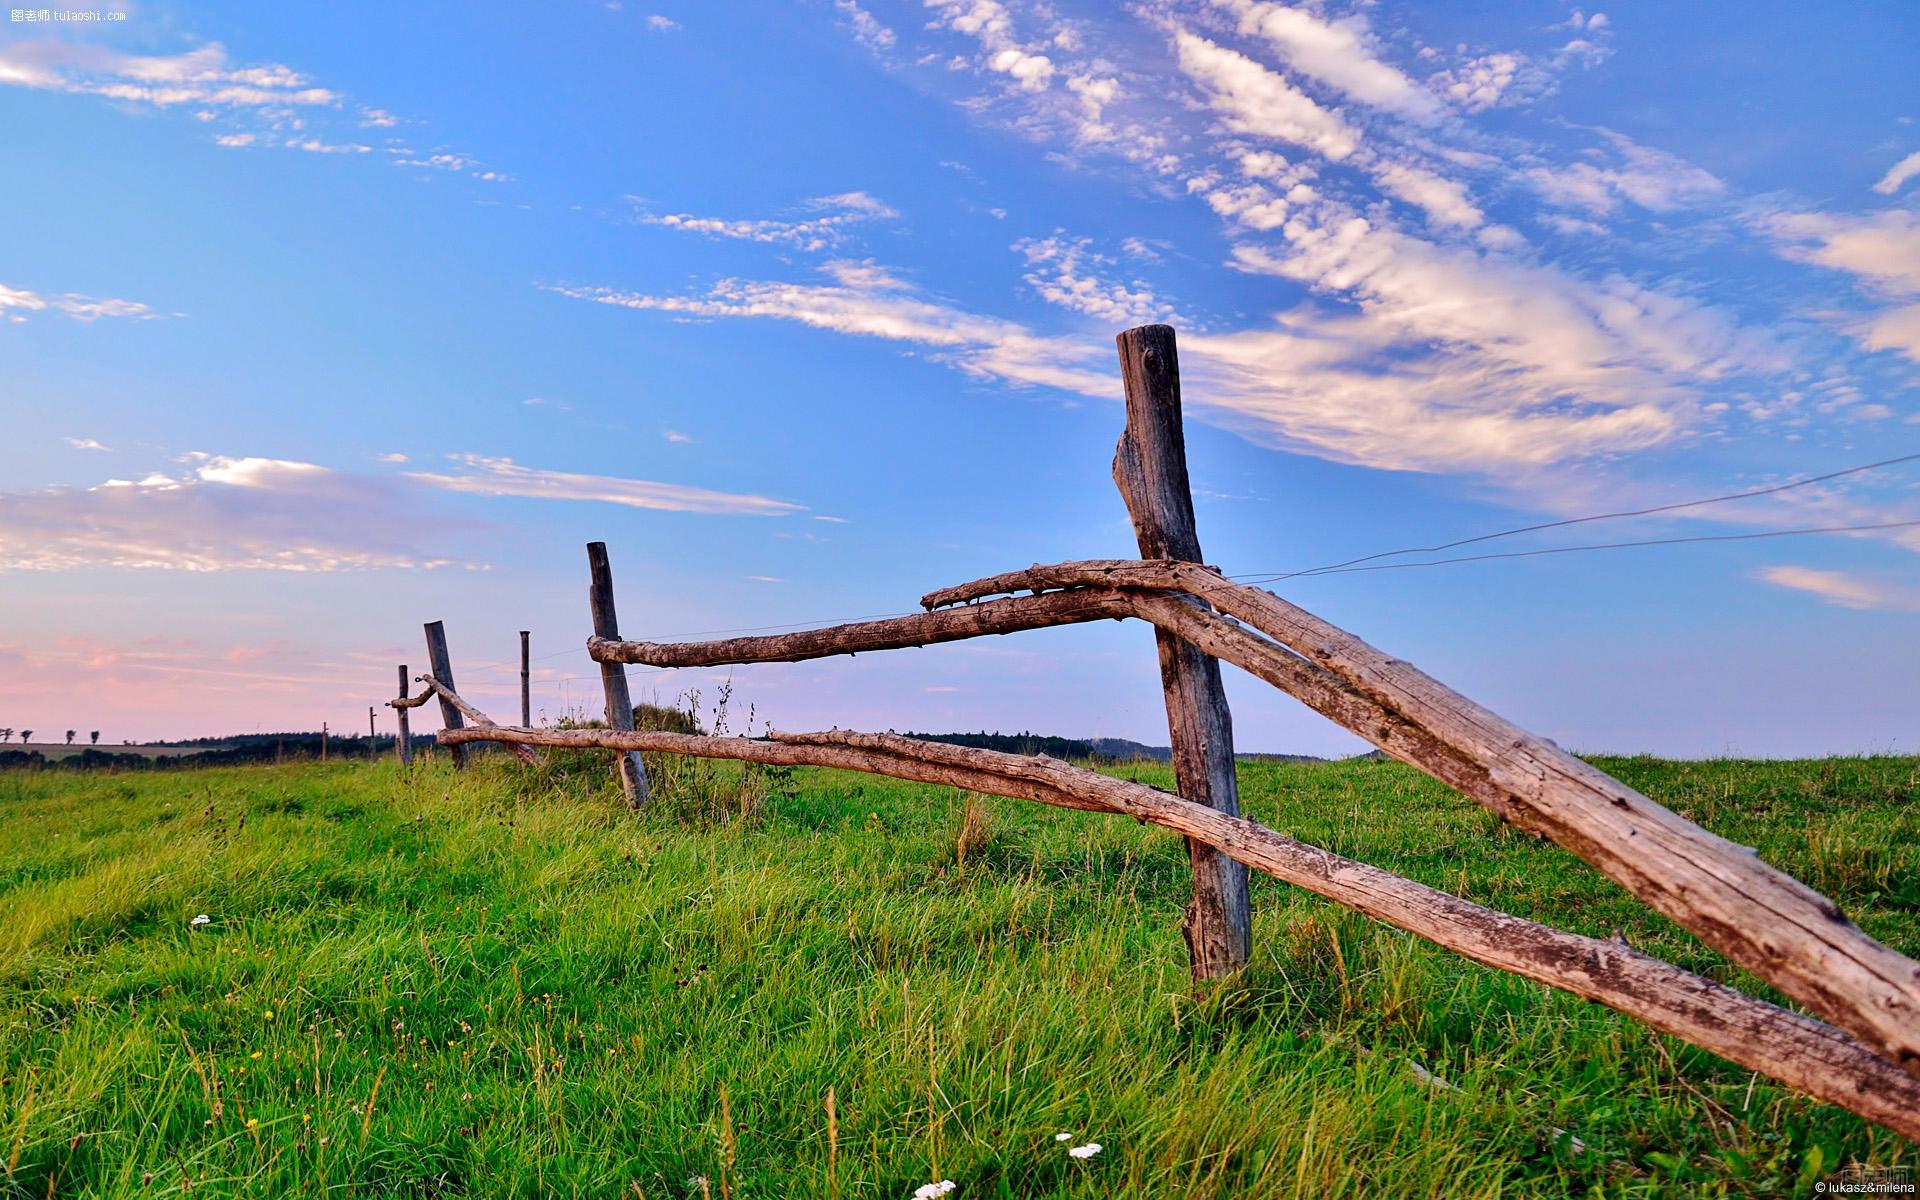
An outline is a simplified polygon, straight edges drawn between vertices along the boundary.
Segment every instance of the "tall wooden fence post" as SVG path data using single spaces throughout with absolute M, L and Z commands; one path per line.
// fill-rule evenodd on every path
M 443 623 L 435 620 L 424 626 L 430 673 L 450 691 L 457 690 L 451 671 L 450 660 Z M 464 720 L 457 708 L 442 695 L 439 702 L 444 729 L 456 729 L 464 727 Z M 466 746 L 457 745 L 452 748 L 454 765 L 459 771 L 467 768 L 469 759 Z
M 396 707 L 398 734 L 396 747 L 399 763 L 404 768 L 410 767 L 412 759 L 409 722 L 409 709 L 405 707 Z M 408 667 L 402 663 L 398 668 L 398 698 L 404 700 L 408 697 Z
M 370 705 L 368 709 L 369 725 L 369 762 L 377 762 L 377 740 L 375 722 L 375 707 Z
M 1113 477 L 1129 509 L 1142 558 L 1201 562 L 1185 454 L 1175 333 L 1169 325 L 1148 325 L 1124 331 L 1117 338 L 1128 419 L 1113 461 Z M 1231 720 L 1218 661 L 1172 634 L 1157 629 L 1156 633 L 1178 794 L 1229 816 L 1240 815 Z M 1246 868 L 1209 845 L 1188 839 L 1195 891 L 1183 924 L 1194 978 L 1209 979 L 1231 974 L 1245 965 L 1250 951 L 1250 909 Z
M 592 541 L 587 547 L 591 576 L 589 600 L 594 635 L 602 638 L 618 640 L 613 584 L 605 543 Z M 606 719 L 610 729 L 628 731 L 635 729 L 633 707 L 623 664 L 603 661 L 600 666 L 606 703 Z M 637 809 L 646 804 L 650 796 L 650 784 L 638 752 L 621 752 L 618 756 L 618 772 L 629 807 Z
M 531 727 L 530 684 L 530 631 L 522 630 L 520 634 L 520 665 L 521 727 L 526 728 Z

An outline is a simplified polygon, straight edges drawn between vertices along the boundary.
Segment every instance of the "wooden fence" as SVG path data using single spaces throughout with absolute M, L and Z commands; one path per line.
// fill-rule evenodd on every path
M 928 593 L 921 614 L 772 636 L 661 644 L 620 639 L 605 545 L 590 544 L 591 657 L 601 666 L 609 729 L 563 730 L 499 727 L 456 696 L 437 623 L 427 627 L 433 672 L 419 697 L 393 703 L 398 708 L 438 696 L 447 721 L 438 741 L 457 750 L 478 742 L 613 749 L 628 803 L 644 805 L 649 791 L 640 751 L 858 770 L 1080 809 L 1122 814 L 1170 828 L 1187 838 L 1195 886 L 1183 926 L 1195 978 L 1221 977 L 1244 965 L 1250 948 L 1246 869 L 1260 870 L 1483 963 L 1592 1000 L 1920 1141 L 1920 964 L 1865 936 L 1832 901 L 1786 874 L 1363 641 L 1268 592 L 1233 582 L 1201 562 L 1186 471 L 1174 330 L 1146 325 L 1118 337 L 1128 420 L 1114 460 L 1114 477 L 1132 517 L 1142 558 L 1038 565 Z M 1099 620 L 1133 618 L 1155 626 L 1173 753 L 1177 795 L 1053 761 L 851 731 L 770 734 L 762 739 L 635 731 L 623 664 L 675 667 L 798 661 Z M 1640 953 L 1618 940 L 1598 940 L 1515 918 L 1294 840 L 1239 815 L 1230 716 L 1219 677 L 1220 660 L 1240 667 L 1523 829 L 1553 840 L 1822 1020 L 1788 1011 Z

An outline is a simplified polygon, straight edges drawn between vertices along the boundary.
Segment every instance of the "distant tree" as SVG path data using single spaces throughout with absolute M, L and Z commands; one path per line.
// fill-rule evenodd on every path
M 9 742 L 14 731 L 10 728 L 0 728 L 0 745 Z
M 30 742 L 33 731 L 29 729 L 24 729 L 20 731 L 20 741 L 24 745 Z
M 77 730 L 70 729 L 65 732 L 65 742 L 70 747 L 77 735 Z
M 96 730 L 90 732 L 90 744 L 97 746 L 100 738 L 100 731 Z

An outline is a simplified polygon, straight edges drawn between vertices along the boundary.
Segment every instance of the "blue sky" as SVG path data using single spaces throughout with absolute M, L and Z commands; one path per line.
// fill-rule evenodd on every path
M 593 707 L 582 544 L 609 542 L 627 636 L 660 637 L 906 611 L 929 588 L 1038 561 L 1130 555 L 1131 533 L 1106 471 L 1121 418 L 1112 334 L 1157 319 L 1180 328 L 1198 521 L 1209 559 L 1231 573 L 1282 572 L 1541 521 L 1755 488 L 1920 450 L 1920 101 L 1912 78 L 1920 21 L 1910 4 L 1645 6 L 1597 11 L 1558 4 L 1027 3 L 1020 0 L 817 0 L 740 4 L 633 1 L 396 11 L 392 5 L 114 4 L 96 22 L 0 20 L 0 416 L 0 724 L 125 739 L 295 727 L 360 728 L 433 617 L 447 621 L 462 691 L 510 714 L 518 628 L 533 629 L 541 710 Z M 1920 531 L 1907 529 L 1575 554 L 1286 580 L 1275 588 L 1572 748 L 1692 754 L 1914 751 L 1912 680 L 1920 675 Z M 1150 630 L 1114 625 L 736 673 L 736 695 L 783 728 L 1020 729 L 1165 741 Z M 1913 463 L 1738 503 L 1510 538 L 1491 550 L 1920 520 Z M 1252 680 L 1229 677 L 1242 748 L 1340 753 L 1360 744 Z M 635 673 L 641 693 L 713 692 L 724 672 Z

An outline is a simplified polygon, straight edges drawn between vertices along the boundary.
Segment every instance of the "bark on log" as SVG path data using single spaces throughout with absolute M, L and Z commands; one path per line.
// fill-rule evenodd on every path
M 1112 462 L 1112 475 L 1131 515 L 1141 558 L 1203 562 L 1192 502 L 1184 441 L 1175 331 L 1168 325 L 1149 325 L 1124 331 L 1117 338 L 1126 407 L 1126 423 Z M 1177 789 L 1182 797 L 1233 817 L 1240 813 L 1231 717 L 1218 662 L 1192 644 L 1162 629 L 1154 630 Z M 1251 916 L 1246 868 L 1200 840 L 1188 840 L 1194 894 L 1181 925 L 1196 980 L 1228 976 L 1245 965 L 1250 948 Z
M 853 731 L 775 734 L 768 740 L 646 732 L 483 728 L 443 730 L 443 744 L 521 740 L 541 745 L 675 753 L 781 765 L 809 765 L 855 770 L 1086 810 L 1125 814 L 1216 846 L 1235 860 L 1440 945 L 1475 961 L 1605 1005 L 1816 1098 L 1847 1109 L 1907 1138 L 1920 1141 L 1920 1082 L 1845 1032 L 1731 989 L 1614 942 L 1573 934 L 1501 913 L 1292 839 L 1248 819 L 1227 816 L 1169 793 L 1050 760 Z
M 436 679 L 442 681 L 450 693 L 455 686 L 443 623 L 436 621 L 425 624 L 425 636 L 429 659 L 429 672 Z M 462 726 L 462 718 L 458 708 L 442 695 L 440 706 L 444 729 L 456 729 Z M 469 760 L 465 746 L 455 745 L 453 749 L 454 764 L 457 770 L 466 770 Z
M 612 577 L 605 542 L 591 542 L 587 547 L 590 570 L 589 601 L 594 640 L 619 638 Z M 618 731 L 634 730 L 634 709 L 624 669 L 617 661 L 602 660 L 600 665 L 605 701 L 605 718 L 610 729 Z M 638 810 L 650 799 L 650 783 L 639 754 L 616 755 L 616 770 L 629 808 Z
M 1014 598 L 981 605 L 781 635 L 748 637 L 701 643 L 664 643 L 630 642 L 594 637 L 588 642 L 589 655 L 598 661 L 673 667 L 734 663 L 799 661 L 866 651 L 910 647 L 1101 619 L 1120 619 L 1133 615 L 1130 599 L 1116 592 L 1098 598 L 1076 592 Z
M 408 702 L 407 691 L 408 681 L 406 664 L 400 664 L 398 668 L 398 685 L 397 700 L 388 702 L 396 711 L 398 730 L 396 749 L 398 760 L 402 768 L 409 768 L 412 760 L 409 723 L 409 709 L 414 704 Z M 418 703 L 423 702 L 429 693 L 423 693 Z

